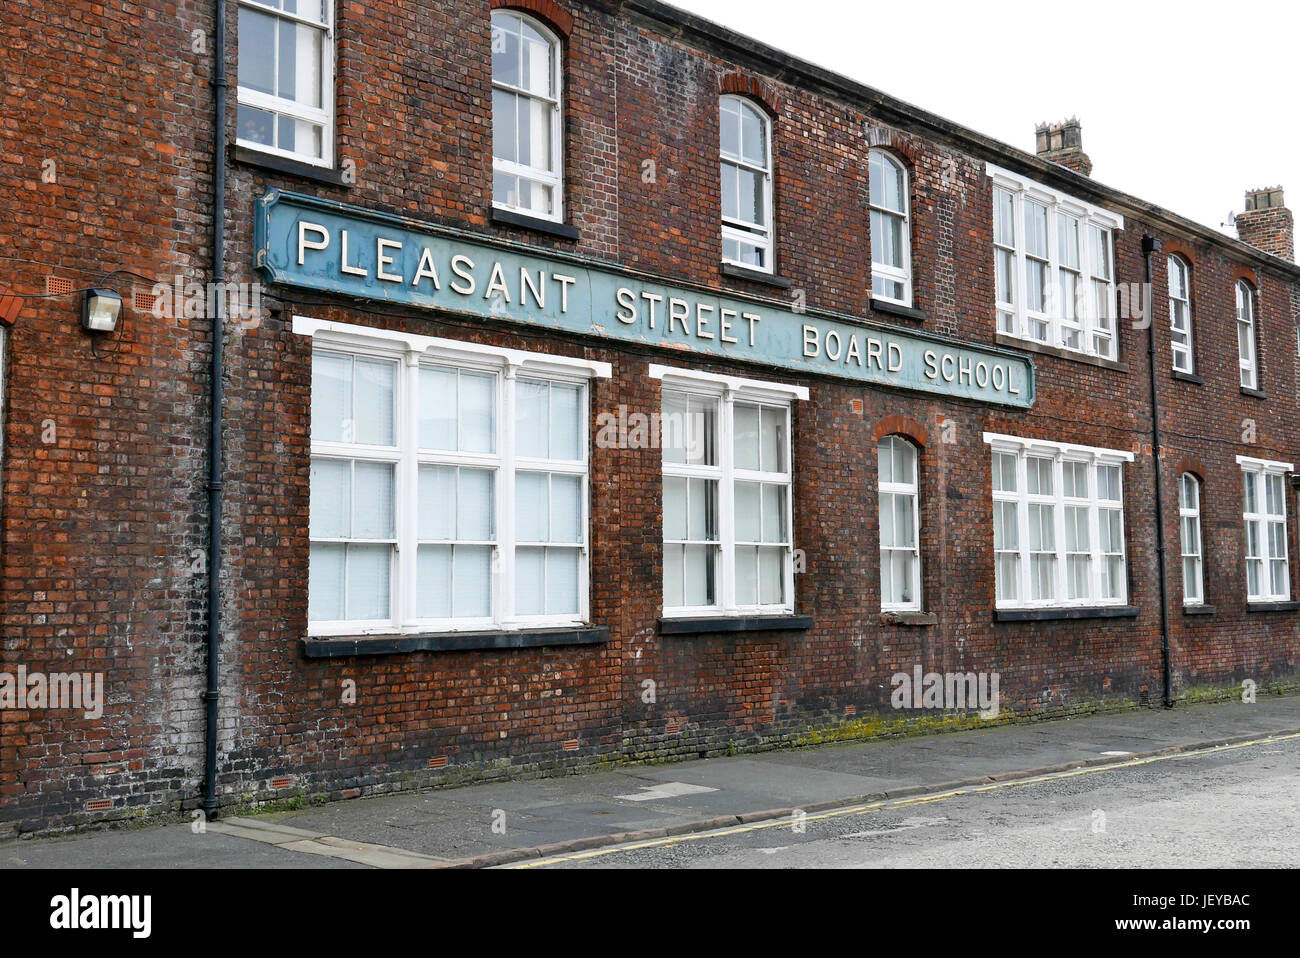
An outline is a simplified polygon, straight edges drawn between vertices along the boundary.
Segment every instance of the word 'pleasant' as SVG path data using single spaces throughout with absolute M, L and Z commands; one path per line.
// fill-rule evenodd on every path
M 406 283 L 406 277 L 392 270 L 404 248 L 403 242 L 379 236 L 375 241 L 375 280 L 397 284 Z M 450 257 L 448 268 L 455 278 L 447 286 L 452 291 L 465 297 L 478 293 L 478 282 L 474 272 L 476 265 L 468 255 L 456 254 Z M 528 269 L 521 269 L 516 293 L 521 306 L 526 306 L 530 294 L 539 309 L 545 309 L 548 286 L 548 275 L 545 270 L 538 270 L 536 279 Z M 298 221 L 298 266 L 304 265 L 306 250 L 325 251 L 331 243 L 330 232 L 325 226 L 305 221 Z M 434 290 L 441 291 L 443 287 L 432 247 L 424 246 L 409 285 L 418 288 L 423 283 L 429 283 Z M 506 304 L 512 303 L 511 291 L 501 262 L 495 262 L 483 290 L 483 298 L 489 300 L 499 297 Z M 349 251 L 349 232 L 345 229 L 339 232 L 339 268 L 341 273 L 367 279 L 371 270 L 352 261 Z M 559 286 L 560 313 L 568 312 L 569 288 L 578 281 L 576 277 L 551 272 L 549 280 Z

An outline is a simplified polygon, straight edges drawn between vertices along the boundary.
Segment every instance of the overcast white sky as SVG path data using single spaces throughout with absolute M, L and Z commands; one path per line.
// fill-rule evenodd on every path
M 670 0 L 673 4 L 1026 151 L 1034 152 L 1034 125 L 1078 115 L 1097 180 L 1217 229 L 1242 207 L 1246 188 L 1283 185 L 1290 208 L 1300 208 L 1300 119 L 1296 107 L 1300 81 L 1300 5 L 1291 0 L 1177 3 L 1166 0 L 1092 0 L 1086 3 L 1053 3 L 1042 0 L 996 0 L 992 3 L 919 0 L 899 3 L 817 0 Z

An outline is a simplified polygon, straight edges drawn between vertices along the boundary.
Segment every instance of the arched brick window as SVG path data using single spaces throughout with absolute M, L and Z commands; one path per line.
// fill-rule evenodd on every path
M 1174 370 L 1190 374 L 1195 373 L 1192 314 L 1191 275 L 1190 263 L 1181 255 L 1175 254 L 1168 257 L 1168 281 L 1170 330 Z
M 890 153 L 880 149 L 872 149 L 869 154 L 872 297 L 908 307 L 912 305 L 910 196 L 908 171 L 901 161 Z
M 1256 317 L 1256 300 L 1254 288 L 1245 280 L 1239 280 L 1236 284 L 1236 307 L 1239 350 L 1240 386 L 1250 389 L 1259 389 Z
M 773 222 L 773 167 L 770 117 L 754 102 L 746 98 L 728 94 L 719 98 L 721 198 L 723 260 L 732 264 L 766 272 L 773 272 L 774 229 Z
M 878 493 L 881 593 L 881 611 L 921 611 L 921 592 L 919 472 L 919 456 L 917 447 L 907 439 L 897 435 L 889 435 L 878 441 Z
M 1185 472 L 1180 476 L 1179 489 L 1179 504 L 1181 551 L 1183 575 L 1184 606 L 1199 606 L 1205 604 L 1203 571 L 1204 557 L 1201 530 L 1201 480 L 1191 472 Z
M 563 172 L 562 47 L 558 36 L 539 20 L 515 9 L 503 8 L 492 11 L 493 159 L 493 205 L 498 208 L 558 222 L 563 220 Z

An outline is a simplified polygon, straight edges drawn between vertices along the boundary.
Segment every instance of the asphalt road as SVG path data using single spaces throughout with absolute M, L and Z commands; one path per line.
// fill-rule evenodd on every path
M 807 816 L 802 822 L 759 823 L 635 846 L 600 849 L 529 863 L 523 867 L 633 868 L 1037 868 L 1296 867 L 1300 862 L 1300 740 L 1291 740 L 1149 760 L 1127 766 L 1070 772 L 1025 782 L 1004 783 L 946 796 L 928 796 Z

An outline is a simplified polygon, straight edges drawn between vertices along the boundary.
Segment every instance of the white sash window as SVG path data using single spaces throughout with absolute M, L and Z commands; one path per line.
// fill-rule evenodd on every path
M 912 306 L 910 218 L 910 199 L 907 170 L 896 158 L 882 150 L 872 149 L 869 154 L 871 250 L 872 256 L 872 297 L 907 306 Z
M 1168 258 L 1167 266 L 1171 341 L 1174 370 L 1187 373 L 1194 373 L 1194 361 L 1190 280 L 1190 265 L 1182 257 L 1175 255 Z
M 887 436 L 878 443 L 878 480 L 882 611 L 920 611 L 922 604 L 920 569 L 919 457 L 913 444 L 898 436 Z
M 1255 300 L 1254 290 L 1244 281 L 1239 281 L 1236 285 L 1236 305 L 1239 352 L 1240 383 L 1243 388 L 1258 389 L 1258 370 L 1256 345 Z
M 794 612 L 793 520 L 790 421 L 792 399 L 807 399 L 807 389 L 651 365 L 650 377 L 664 381 L 661 432 L 664 484 L 664 616 Z
M 1201 513 L 1201 483 L 1193 474 L 1185 473 L 1180 477 L 1179 490 L 1179 500 L 1181 555 L 1183 570 L 1184 606 L 1199 606 L 1204 604 L 1203 552 L 1200 517 Z
M 998 609 L 1076 607 L 1123 605 L 1127 602 L 1126 556 L 1122 496 L 1122 465 L 1133 460 L 1133 453 L 985 433 L 984 438 L 992 452 L 993 534 L 996 600 Z
M 767 272 L 773 272 L 773 215 L 771 127 L 769 118 L 751 102 L 737 96 L 722 96 L 719 102 L 721 197 L 723 261 Z
M 1283 602 L 1290 600 L 1287 518 L 1287 474 L 1294 470 L 1293 464 L 1267 461 L 1238 456 L 1237 460 L 1243 471 L 1243 512 L 1248 602 Z
M 238 0 L 238 93 L 237 142 L 243 146 L 320 166 L 333 165 L 333 0 Z
M 562 47 L 558 38 L 533 18 L 510 10 L 498 10 L 491 15 L 494 205 L 499 208 L 560 222 L 563 218 L 563 193 Z
M 588 616 L 589 518 L 588 379 L 609 374 L 609 365 L 298 318 L 294 330 L 314 336 L 312 395 L 309 632 L 324 635 L 527 627 L 585 623 Z
M 996 329 L 1003 334 L 1058 349 L 1109 360 L 1117 359 L 1113 246 L 1113 232 L 1124 228 L 1122 217 L 990 164 L 986 169 L 993 182 L 993 241 Z

